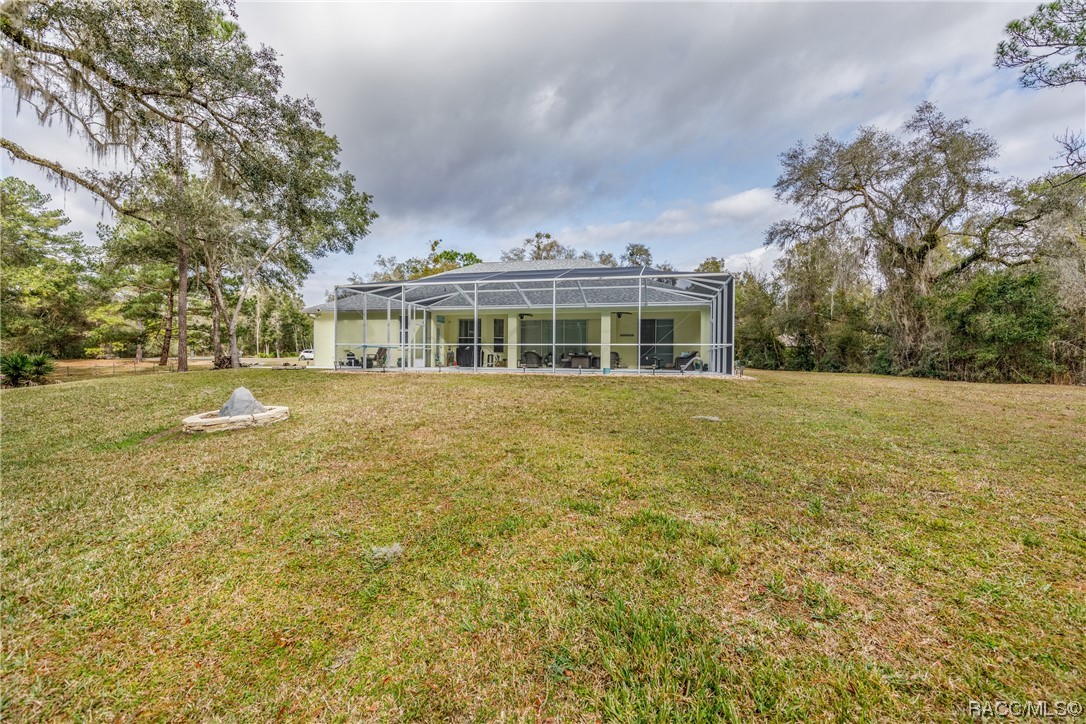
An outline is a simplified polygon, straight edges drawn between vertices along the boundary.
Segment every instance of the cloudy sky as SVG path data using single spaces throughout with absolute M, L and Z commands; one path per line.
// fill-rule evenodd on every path
M 1030 14 L 1036 3 L 748 3 L 654 4 L 239 2 L 240 23 L 252 40 L 280 51 L 287 93 L 315 98 L 330 130 L 341 140 L 343 164 L 373 196 L 380 218 L 354 254 L 322 259 L 302 292 L 310 304 L 351 273 L 368 274 L 378 253 L 402 258 L 423 254 L 430 238 L 490 260 L 540 229 L 579 249 L 620 251 L 629 241 L 649 244 L 657 259 L 689 268 L 708 256 L 728 257 L 731 268 L 770 263 L 761 243 L 766 226 L 789 212 L 772 198 L 780 151 L 825 132 L 847 139 L 862 124 L 897 128 L 921 100 L 932 100 L 949 116 L 967 116 L 998 139 L 1003 149 L 999 171 L 1027 179 L 1051 168 L 1057 149 L 1052 137 L 1086 124 L 1086 96 L 1081 88 L 1036 91 L 1019 88 L 1015 72 L 993 68 L 993 51 L 1008 20 Z M 4 90 L 3 133 L 42 155 L 68 160 L 79 158 L 77 143 L 58 128 L 38 128 L 32 114 L 15 115 L 10 91 Z M 54 199 L 92 239 L 96 222 L 109 219 L 86 192 L 55 192 Z M 48 182 L 26 166 L 13 166 L 5 156 L 2 169 L 52 190 Z

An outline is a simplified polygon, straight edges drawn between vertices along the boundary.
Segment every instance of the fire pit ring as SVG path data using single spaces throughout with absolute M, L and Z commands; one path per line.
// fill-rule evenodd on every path
M 265 426 L 288 419 L 289 415 L 289 407 L 283 406 L 268 406 L 265 412 L 232 416 L 220 416 L 217 410 L 201 413 L 184 418 L 182 422 L 183 431 L 187 433 L 209 432 L 216 432 L 241 429 L 258 426 Z

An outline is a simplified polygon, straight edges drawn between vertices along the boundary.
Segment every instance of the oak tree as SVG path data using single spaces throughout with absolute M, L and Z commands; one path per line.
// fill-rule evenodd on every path
M 825 134 L 809 146 L 801 142 L 780 156 L 783 170 L 775 185 L 777 198 L 797 207 L 797 217 L 771 225 L 765 243 L 786 248 L 821 236 L 856 245 L 857 257 L 878 270 L 890 303 L 894 362 L 898 370 L 910 370 L 922 358 L 928 330 L 928 317 L 922 300 L 934 285 L 977 265 L 1016 265 L 1031 262 L 1035 252 L 1024 232 L 1041 215 L 1034 209 L 1019 208 L 1009 193 L 1008 184 L 997 176 L 991 165 L 998 153 L 997 142 L 985 132 L 971 129 L 969 119 L 948 119 L 930 103 L 921 104 L 899 134 L 874 127 L 861 127 L 852 141 L 842 141 Z

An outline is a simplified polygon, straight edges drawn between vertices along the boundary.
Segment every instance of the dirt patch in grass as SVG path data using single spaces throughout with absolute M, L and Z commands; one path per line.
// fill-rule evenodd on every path
M 152 444 L 161 442 L 178 436 L 182 434 L 183 430 L 181 426 L 176 426 L 151 435 L 141 440 L 141 444 Z

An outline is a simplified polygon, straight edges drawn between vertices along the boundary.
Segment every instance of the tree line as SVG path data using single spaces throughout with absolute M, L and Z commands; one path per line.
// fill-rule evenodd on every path
M 65 231 L 68 220 L 61 211 L 49 208 L 50 198 L 30 184 L 13 176 L 0 181 L 0 207 L 3 219 L 3 243 L 0 247 L 0 335 L 6 353 L 45 354 L 53 358 L 118 357 L 157 359 L 162 366 L 177 353 L 179 274 L 170 254 L 153 254 L 153 227 L 122 222 L 117 228 L 101 228 L 105 237 L 99 247 L 85 243 L 80 233 Z M 292 285 L 257 285 L 243 301 L 237 327 L 238 346 L 250 355 L 292 356 L 312 343 L 312 320 L 302 312 L 302 301 Z M 188 284 L 188 352 L 225 358 L 220 306 L 215 304 L 206 274 L 193 273 Z M 239 299 L 240 277 L 230 274 L 222 282 L 225 301 L 231 306 Z M 168 242 L 160 250 L 170 251 Z
M 61 187 L 79 186 L 115 212 L 118 223 L 99 227 L 100 247 L 67 231 L 62 213 L 48 208 L 49 196 L 15 178 L 4 179 L 0 338 L 6 351 L 46 352 L 57 357 L 117 354 L 166 357 L 175 349 L 181 371 L 190 352 L 213 354 L 218 366 L 239 366 L 242 352 L 292 354 L 310 342 L 311 328 L 296 292 L 318 256 L 352 251 L 376 219 L 371 200 L 339 166 L 339 142 L 326 133 L 313 100 L 286 96 L 273 49 L 249 45 L 228 0 L 133 0 L 124 4 L 73 0 L 65 3 L 25 2 L 0 5 L 1 72 L 16 94 L 20 111 L 34 113 L 41 124 L 81 140 L 106 166 L 72 168 L 1 137 L 0 146 L 14 159 L 40 168 Z M 1002 177 L 993 170 L 999 146 L 989 134 L 924 102 L 901 129 L 862 128 L 848 141 L 825 135 L 784 151 L 775 195 L 796 213 L 767 230 L 765 243 L 784 252 L 772 271 L 731 270 L 737 273 L 737 355 L 753 367 L 876 372 L 972 380 L 1086 382 L 1086 145 L 1080 132 L 1061 136 L 1062 161 L 1049 175 L 1027 182 Z M 996 48 L 996 65 L 1019 70 L 1024 87 L 1041 88 L 1086 83 L 1084 0 L 1058 0 L 1007 26 L 1007 39 Z M 503 260 L 578 258 L 601 264 L 673 267 L 636 241 L 620 253 L 580 251 L 541 231 L 500 255 Z M 448 250 L 434 239 L 426 256 L 404 260 L 378 255 L 373 281 L 416 278 L 481 261 L 470 251 Z M 697 269 L 723 272 L 723 260 L 710 256 Z
M 930 103 L 923 103 L 899 132 L 866 126 L 848 143 L 825 135 L 808 144 L 801 142 L 781 155 L 782 172 L 775 186 L 777 198 L 790 204 L 798 214 L 769 228 L 765 243 L 785 250 L 772 273 L 742 272 L 737 283 L 737 344 L 739 356 L 755 367 L 909 374 L 961 380 L 1086 382 L 1086 143 L 1081 132 L 1069 131 L 1058 139 L 1062 160 L 1051 173 L 1027 183 L 998 176 L 993 169 L 999 144 L 967 119 L 949 119 Z M 996 67 L 1019 70 L 1022 86 L 1039 89 L 1086 83 L 1086 1 L 1059 0 L 1039 6 L 1033 15 L 1010 22 L 994 56 Z
M 66 241 L 49 250 L 46 271 L 69 275 L 68 300 L 70 331 L 49 342 L 54 352 L 78 352 L 74 330 L 84 327 L 83 351 L 111 349 L 128 344 L 139 350 L 157 335 L 166 351 L 174 338 L 179 371 L 187 370 L 189 349 L 213 351 L 217 366 L 239 366 L 244 322 L 259 329 L 254 346 L 264 345 L 265 308 L 276 320 L 271 328 L 300 323 L 282 301 L 311 272 L 312 259 L 331 252 L 351 251 L 376 218 L 369 195 L 355 189 L 353 176 L 339 169 L 339 141 L 325 132 L 320 114 L 311 98 L 293 98 L 282 92 L 282 71 L 271 48 L 249 45 L 229 0 L 132 0 L 123 4 L 76 0 L 64 3 L 32 2 L 4 3 L 0 10 L 0 46 L 3 52 L 2 74 L 16 95 L 19 112 L 33 111 L 41 125 L 79 139 L 102 162 L 93 168 L 74 168 L 1 137 L 0 145 L 14 160 L 35 166 L 62 187 L 80 186 L 116 213 L 117 227 L 102 231 L 103 251 L 92 264 L 85 246 Z M 17 284 L 5 290 L 4 343 L 16 347 L 33 342 L 28 316 L 37 302 Z M 35 190 L 5 185 L 5 204 L 25 206 L 40 216 L 43 203 Z M 160 323 L 154 320 L 153 308 L 163 309 Z M 61 278 L 37 279 L 48 286 Z

